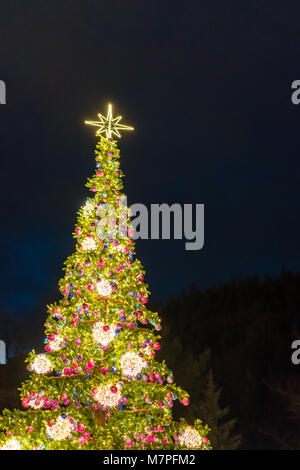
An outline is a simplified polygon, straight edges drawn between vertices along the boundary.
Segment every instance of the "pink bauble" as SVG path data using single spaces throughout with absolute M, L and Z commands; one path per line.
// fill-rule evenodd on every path
M 78 423 L 77 430 L 77 431 L 81 433 L 85 431 L 85 427 L 81 422 L 79 425 Z
M 87 363 L 86 368 L 87 369 L 89 370 L 95 367 L 95 364 L 93 360 L 89 360 Z

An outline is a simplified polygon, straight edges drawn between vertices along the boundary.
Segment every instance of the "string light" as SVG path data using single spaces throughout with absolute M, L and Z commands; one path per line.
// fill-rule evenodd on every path
M 108 325 L 105 325 L 105 324 L 101 322 L 97 322 L 92 328 L 93 332 L 93 336 L 96 342 L 101 345 L 104 346 L 108 345 L 113 339 L 115 335 L 114 329 Z
M 32 401 L 31 399 L 29 403 L 28 403 L 31 408 L 35 409 L 39 409 L 43 407 L 43 402 L 44 401 L 40 400 L 33 399 Z
M 17 439 L 13 437 L 6 441 L 6 442 L 1 448 L 0 446 L 0 450 L 22 450 L 22 447 L 20 443 Z
M 50 346 L 52 351 L 56 351 L 62 348 L 65 344 L 65 343 L 64 339 L 60 336 L 56 336 L 54 340 L 49 343 Z
M 109 281 L 103 280 L 99 280 L 96 284 L 96 288 L 100 296 L 107 297 L 111 294 L 112 290 Z
M 52 365 L 50 361 L 46 356 L 45 354 L 43 354 L 36 356 L 36 357 L 33 363 L 32 362 L 32 367 L 35 372 L 39 374 L 45 374 L 49 372 L 50 372 L 51 368 Z
M 93 213 L 94 208 L 94 204 L 89 201 L 87 201 L 85 205 L 84 205 L 82 210 L 85 215 L 91 215 L 92 211 Z
M 122 398 L 121 393 L 118 387 L 111 384 L 107 385 L 93 391 L 92 395 L 93 399 L 102 405 L 106 407 L 116 407 L 119 403 L 121 399 Z M 112 389 L 113 387 L 114 391 L 112 392 L 111 388 Z
M 97 245 L 96 246 L 96 241 L 91 237 L 86 237 L 82 242 L 82 247 L 84 251 L 92 251 L 96 249 Z
M 47 434 L 51 439 L 60 441 L 65 439 L 69 437 L 72 433 L 76 426 L 76 424 L 73 419 L 71 423 L 69 419 L 65 419 L 61 417 L 59 417 L 56 422 L 53 426 L 46 425 L 46 430 Z
M 196 449 L 202 446 L 202 438 L 200 434 L 196 429 L 191 426 L 187 426 L 181 432 L 179 439 L 180 445 L 193 449 Z
M 146 361 L 133 352 L 128 352 L 121 358 L 120 363 L 122 371 L 123 376 L 135 376 L 140 373 L 142 369 L 146 366 Z

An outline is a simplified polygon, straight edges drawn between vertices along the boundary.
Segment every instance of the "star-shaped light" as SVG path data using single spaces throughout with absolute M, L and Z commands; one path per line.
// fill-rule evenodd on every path
M 107 138 L 112 138 L 114 133 L 117 137 L 121 137 L 119 130 L 134 130 L 134 128 L 129 126 L 124 125 L 119 123 L 123 116 L 118 116 L 115 118 L 113 118 L 112 111 L 112 105 L 109 103 L 107 117 L 100 114 L 98 114 L 100 121 L 85 121 L 85 123 L 91 125 L 99 127 L 95 135 L 99 135 L 105 132 Z

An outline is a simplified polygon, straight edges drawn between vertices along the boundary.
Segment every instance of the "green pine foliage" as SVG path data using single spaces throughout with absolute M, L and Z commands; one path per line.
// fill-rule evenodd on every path
M 221 395 L 221 389 L 216 387 L 211 369 L 210 369 L 207 374 L 204 387 L 201 392 L 202 397 L 198 402 L 193 402 L 187 413 L 188 417 L 192 419 L 198 415 L 202 417 L 204 421 L 208 424 L 211 430 L 209 434 L 210 440 L 214 449 L 219 450 L 235 450 L 241 445 L 241 435 L 235 433 L 235 429 L 236 419 L 229 419 L 228 416 L 230 410 L 228 406 L 223 408 L 220 403 Z

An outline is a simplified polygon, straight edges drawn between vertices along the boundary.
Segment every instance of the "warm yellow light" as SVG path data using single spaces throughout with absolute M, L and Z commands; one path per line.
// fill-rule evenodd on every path
M 113 394 L 112 390 L 111 392 L 112 384 L 108 384 L 97 389 L 92 393 L 92 398 L 96 401 L 102 405 L 106 407 L 115 407 L 119 404 L 122 397 L 120 389 L 117 387 Z
M 46 425 L 46 430 L 47 434 L 51 439 L 60 441 L 65 439 L 69 437 L 74 429 L 75 429 L 76 421 L 75 424 L 71 423 L 69 419 L 64 419 L 61 417 L 59 417 L 54 425 L 50 427 L 50 426 Z
M 85 121 L 85 123 L 91 125 L 99 127 L 99 128 L 95 134 L 99 135 L 105 132 L 106 138 L 111 138 L 114 133 L 117 137 L 121 137 L 119 130 L 134 130 L 133 127 L 120 124 L 119 122 L 122 118 L 122 116 L 118 116 L 115 118 L 113 118 L 112 109 L 112 105 L 109 103 L 107 117 L 100 114 L 98 114 L 100 121 Z
M 32 364 L 33 370 L 38 374 L 47 374 L 51 369 L 52 364 L 45 354 L 41 354 L 37 356 Z
M 0 446 L 0 450 L 22 450 L 21 444 L 19 442 L 16 438 L 13 437 L 6 441 L 6 442 L 1 448 Z
M 106 346 L 114 339 L 115 335 L 114 328 L 111 326 L 105 325 L 105 324 L 101 322 L 97 322 L 93 327 L 92 329 L 94 338 L 97 343 L 103 345 L 101 346 Z M 110 329 L 106 329 L 107 326 Z
M 191 426 L 187 426 L 184 430 L 181 431 L 179 439 L 180 444 L 188 448 L 195 449 L 200 448 L 202 444 L 202 438 L 200 434 L 196 429 Z
M 120 362 L 122 373 L 125 376 L 131 376 L 135 377 L 136 375 L 140 373 L 143 368 L 146 367 L 146 361 L 133 352 L 128 352 L 121 358 Z
M 109 281 L 105 280 L 98 280 L 96 284 L 96 288 L 100 296 L 107 297 L 111 294 L 112 290 Z

